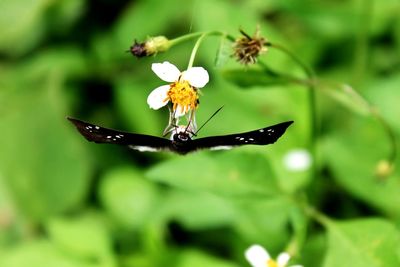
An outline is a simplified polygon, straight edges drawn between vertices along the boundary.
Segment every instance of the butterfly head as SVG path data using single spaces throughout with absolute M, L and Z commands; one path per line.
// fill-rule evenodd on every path
M 189 141 L 194 134 L 192 127 L 188 126 L 178 125 L 173 130 L 171 134 L 171 140 L 176 142 L 183 143 Z

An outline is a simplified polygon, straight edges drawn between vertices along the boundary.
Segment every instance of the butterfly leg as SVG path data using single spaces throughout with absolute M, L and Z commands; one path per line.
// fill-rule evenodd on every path
M 169 114 L 169 120 L 167 125 L 163 132 L 163 137 L 164 137 L 173 131 L 177 127 L 179 120 L 179 118 L 176 118 L 175 115 L 175 111 L 172 110 L 170 106 L 168 106 Z
M 197 131 L 197 127 L 195 115 L 195 110 L 191 110 L 188 119 L 188 123 L 185 131 L 191 133 L 192 135 Z

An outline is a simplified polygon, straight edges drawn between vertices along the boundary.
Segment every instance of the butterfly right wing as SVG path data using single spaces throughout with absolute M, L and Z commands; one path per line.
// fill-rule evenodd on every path
M 67 119 L 72 122 L 80 133 L 82 135 L 89 141 L 97 143 L 106 143 L 113 144 L 124 145 L 136 150 L 154 152 L 162 150 L 170 150 L 171 142 L 170 140 L 158 137 L 147 135 L 124 132 L 119 131 L 102 127 L 96 125 L 72 118 L 68 117 Z
M 288 121 L 282 123 L 251 131 L 242 133 L 219 136 L 211 136 L 192 140 L 190 146 L 189 145 L 186 153 L 201 149 L 220 150 L 226 149 L 230 149 L 234 147 L 245 145 L 266 145 L 275 143 L 285 132 L 288 127 L 294 122 L 292 121 Z

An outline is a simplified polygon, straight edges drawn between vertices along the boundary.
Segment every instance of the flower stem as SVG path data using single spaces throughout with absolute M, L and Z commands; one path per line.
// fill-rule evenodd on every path
M 377 109 L 373 108 L 371 110 L 372 115 L 378 120 L 384 129 L 389 139 L 391 150 L 388 157 L 388 160 L 391 166 L 395 165 L 395 161 L 397 154 L 397 142 L 395 134 L 393 130 L 388 123 L 381 115 L 378 111 Z
M 193 66 L 194 60 L 195 57 L 198 49 L 202 41 L 206 35 L 204 34 L 200 36 L 196 42 L 193 48 L 188 65 L 187 69 L 191 68 Z
M 302 207 L 304 211 L 309 217 L 313 219 L 317 222 L 322 225 L 326 228 L 332 223 L 331 219 L 313 207 L 309 205 L 303 205 Z
M 392 167 L 395 163 L 395 160 L 397 156 L 397 139 L 395 134 L 392 128 L 382 115 L 380 114 L 379 110 L 368 102 L 364 97 L 351 87 L 347 85 L 345 93 L 353 95 L 351 96 L 353 97 L 357 97 L 358 100 L 365 106 L 366 106 L 371 116 L 375 118 L 381 125 L 387 136 L 389 140 L 390 146 L 391 149 L 387 158 L 388 162 Z
M 365 0 L 360 2 L 361 5 L 360 10 L 360 14 L 358 23 L 358 28 L 355 39 L 354 60 L 353 66 L 353 70 L 352 85 L 356 87 L 360 86 L 360 84 L 364 79 L 365 74 L 367 69 L 369 44 L 369 36 L 371 28 L 371 18 L 374 18 L 373 7 L 374 1 L 370 0 Z
M 235 39 L 233 36 L 229 35 L 228 35 L 224 32 L 220 31 L 210 31 L 206 32 L 197 32 L 184 35 L 171 40 L 170 41 L 171 46 L 177 45 L 177 44 L 185 42 L 189 40 L 197 38 L 203 36 L 201 35 L 214 36 L 221 36 L 226 38 L 231 41 L 234 41 Z
M 204 38 L 209 35 L 220 35 L 223 37 L 227 38 L 228 40 L 232 40 L 233 37 L 225 34 L 225 33 L 218 31 L 212 31 L 208 32 L 202 32 L 189 34 L 175 39 L 171 41 L 174 44 L 185 41 L 192 38 L 199 37 L 196 42 L 193 48 L 188 65 L 188 69 L 192 67 L 193 65 L 195 56 L 200 45 Z
M 309 115 L 311 124 L 310 141 L 309 148 L 310 146 L 310 153 L 313 155 L 312 173 L 314 179 L 316 175 L 316 146 L 317 130 L 316 95 L 315 88 L 316 80 L 316 76 L 313 70 L 306 65 L 299 59 L 290 51 L 284 47 L 278 44 L 272 43 L 268 43 L 268 45 L 277 49 L 281 51 L 286 54 L 303 69 L 309 80 L 308 87 Z

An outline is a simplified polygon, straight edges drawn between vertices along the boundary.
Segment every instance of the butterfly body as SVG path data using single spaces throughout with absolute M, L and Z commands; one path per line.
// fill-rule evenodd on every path
M 266 145 L 274 143 L 283 135 L 286 130 L 294 121 L 289 121 L 252 131 L 234 134 L 218 136 L 212 136 L 196 139 L 192 139 L 192 134 L 186 131 L 176 131 L 172 133 L 171 140 L 159 137 L 149 135 L 130 133 L 106 128 L 72 118 L 68 118 L 75 126 L 80 133 L 89 141 L 97 143 L 105 143 L 123 145 L 139 151 L 144 151 L 155 152 L 164 150 L 174 152 L 182 155 L 202 149 L 218 150 L 225 149 L 230 149 L 234 147 L 245 145 Z

